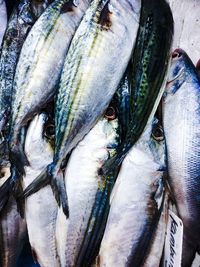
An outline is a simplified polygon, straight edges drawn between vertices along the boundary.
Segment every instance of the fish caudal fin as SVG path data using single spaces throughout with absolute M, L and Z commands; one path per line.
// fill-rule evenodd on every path
M 54 178 L 54 176 L 52 176 L 51 183 L 51 187 L 54 195 L 59 206 L 61 205 L 63 209 L 63 211 L 67 218 L 69 217 L 69 212 L 68 199 L 65 184 L 63 175 L 62 171 L 59 171 Z
M 21 197 L 25 197 L 25 198 L 30 196 L 38 191 L 42 188 L 48 185 L 50 182 L 47 169 L 46 169 L 35 179 L 34 180 L 34 181 L 28 185 L 21 196 Z
M 68 201 L 64 180 L 63 175 L 61 171 L 56 175 L 54 177 L 52 170 L 52 165 L 49 165 L 30 185 L 25 189 L 21 197 L 25 197 L 25 198 L 35 193 L 41 189 L 49 184 L 50 184 L 54 195 L 57 202 L 59 206 L 62 205 L 64 214 L 65 214 L 68 219 L 69 215 Z
M 120 152 L 115 156 L 110 159 L 108 159 L 102 167 L 102 168 L 99 169 L 99 175 L 103 175 L 105 176 L 112 172 L 116 170 L 116 168 L 120 167 L 120 166 L 126 155 L 127 154 L 123 151 L 124 152 Z
M 3 184 L 0 188 L 0 212 L 2 211 L 4 207 L 7 203 L 10 195 L 11 183 L 11 177 L 9 177 Z
M 25 171 L 24 167 L 30 165 L 28 160 L 21 145 L 15 145 L 10 151 L 10 160 L 12 164 L 16 167 L 18 171 L 21 175 L 25 175 Z

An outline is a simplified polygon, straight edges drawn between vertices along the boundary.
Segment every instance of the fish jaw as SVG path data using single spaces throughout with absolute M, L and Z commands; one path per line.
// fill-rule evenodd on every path
M 67 221 L 61 209 L 58 211 L 57 225 L 57 241 L 59 249 L 59 255 L 61 259 L 61 265 L 73 266 L 76 265 L 76 261 L 83 241 L 95 200 L 96 193 L 101 182 L 101 178 L 98 174 L 98 169 L 109 156 L 115 148 L 112 148 L 112 144 L 116 148 L 117 130 L 118 124 L 117 119 L 110 121 L 102 117 L 97 123 L 72 152 L 65 173 L 65 182 L 68 194 L 69 206 L 69 217 Z M 77 162 L 79 162 L 79 168 L 77 172 Z

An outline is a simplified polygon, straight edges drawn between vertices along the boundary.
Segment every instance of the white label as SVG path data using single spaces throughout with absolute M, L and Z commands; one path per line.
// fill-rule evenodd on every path
M 167 231 L 165 243 L 163 267 L 181 267 L 182 248 L 183 236 L 183 224 L 180 218 L 176 215 L 170 210 L 169 209 L 168 223 L 167 227 Z

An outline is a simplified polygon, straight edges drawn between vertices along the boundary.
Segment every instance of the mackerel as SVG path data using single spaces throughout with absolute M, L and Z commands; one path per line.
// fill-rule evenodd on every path
M 76 29 L 90 2 L 89 0 L 82 0 L 76 3 L 71 0 L 56 0 L 43 14 L 35 24 L 27 38 L 22 48 L 15 74 L 13 89 L 12 114 L 10 130 L 10 138 L 11 160 L 16 165 L 23 165 L 17 168 L 21 172 L 25 163 L 22 149 L 19 143 L 19 133 L 21 128 L 26 125 L 28 121 L 32 119 L 34 114 L 40 111 L 45 104 L 52 99 L 55 93 L 56 84 L 58 83 L 66 54 L 71 40 Z
M 21 174 L 25 174 L 24 167 L 28 162 L 23 150 L 23 145 L 19 138 L 19 134 L 22 127 L 27 125 L 28 121 L 32 119 L 35 113 L 37 113 L 53 98 L 63 65 L 70 43 L 75 31 L 79 24 L 86 10 L 90 3 L 90 0 L 73 1 L 71 0 L 55 0 L 52 4 L 42 15 L 34 25 L 25 42 L 22 49 L 16 71 L 13 89 L 12 114 L 9 139 L 10 151 L 10 159 L 13 165 L 12 180 L 16 181 L 17 177 Z M 18 173 L 16 175 L 16 168 Z
M 138 141 L 129 152 L 123 162 L 110 198 L 110 210 L 103 239 L 101 244 L 98 261 L 99 266 L 107 266 L 111 267 L 118 266 L 142 266 L 149 253 L 154 237 L 163 207 L 165 187 L 164 184 L 164 173 L 166 169 L 165 156 L 165 143 L 163 133 L 158 123 L 157 119 L 151 120 L 148 123 L 142 135 Z
M 132 71 L 129 72 L 131 83 L 131 88 L 130 92 L 131 96 L 129 128 L 123 143 L 119 149 L 117 155 L 105 164 L 102 169 L 102 173 L 109 174 L 116 165 L 120 165 L 128 152 L 141 135 L 148 121 L 149 117 L 153 117 L 156 111 L 164 90 L 166 82 L 166 75 L 168 68 L 168 64 L 170 57 L 170 53 L 173 36 L 173 17 L 169 6 L 165 0 L 149 0 L 151 1 L 142 0 L 142 4 L 140 20 L 140 25 L 132 58 Z
M 35 22 L 40 15 L 47 6 L 50 0 L 35 1 L 29 0 L 21 0 L 18 5 L 16 5 L 9 20 L 7 29 L 6 30 L 3 41 L 2 46 L 0 58 L 0 131 L 2 131 L 5 125 L 9 119 L 11 108 L 12 95 L 13 81 L 16 67 L 20 52 L 23 44 L 25 40 L 28 33 Z
M 25 208 L 25 214 L 27 225 L 28 234 L 34 260 L 39 263 L 43 267 L 60 267 L 60 262 L 57 251 L 56 237 L 55 236 L 57 212 L 58 208 L 50 186 L 46 186 L 46 187 L 28 198 L 27 197 Z M 53 158 L 53 150 L 48 140 L 44 135 L 47 118 L 47 114 L 43 113 L 39 115 L 35 116 L 28 129 L 25 144 L 25 151 L 31 166 L 26 167 L 26 175 L 23 179 L 23 188 L 26 188 L 40 172 Z
M 98 170 L 105 160 L 114 155 L 119 141 L 118 131 L 119 129 L 118 119 L 116 116 L 116 111 L 114 111 L 114 107 L 110 106 L 107 111 L 105 117 L 101 118 L 98 122 L 73 151 L 70 157 L 65 173 L 65 182 L 68 194 L 69 208 L 69 217 L 67 220 L 61 208 L 59 210 L 57 220 L 57 228 L 56 235 L 59 255 L 61 260 L 61 266 L 77 266 L 77 257 L 82 244 L 95 200 L 95 197 L 98 190 L 103 184 L 102 177 L 98 174 Z M 77 161 L 80 167 L 77 170 Z

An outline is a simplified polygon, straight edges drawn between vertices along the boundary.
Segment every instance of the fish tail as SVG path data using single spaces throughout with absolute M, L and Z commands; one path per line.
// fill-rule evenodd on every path
M 23 192 L 23 188 L 22 186 L 21 179 L 17 179 L 12 190 L 13 190 L 13 195 L 16 200 L 17 205 L 17 209 L 21 217 L 24 218 L 25 205 L 25 201 L 24 199 L 19 197 Z
M 69 217 L 68 199 L 67 196 L 64 180 L 61 170 L 55 176 L 53 170 L 54 165 L 50 164 L 31 184 L 26 188 L 21 196 L 21 197 L 25 198 L 35 193 L 41 189 L 49 184 L 50 184 L 54 195 L 57 202 L 59 206 L 62 205 L 63 211 L 67 218 Z
M 99 169 L 98 174 L 102 176 L 106 176 L 110 173 L 116 170 L 116 168 L 120 166 L 126 155 L 129 149 L 124 148 L 124 149 L 120 151 L 113 157 L 107 160 L 101 168 Z
M 2 132 L 3 131 L 5 126 L 7 122 L 7 119 L 5 115 L 4 114 L 0 114 L 0 132 Z
M 18 144 L 13 146 L 10 150 L 10 155 L 9 153 L 11 163 L 16 167 L 18 171 L 21 175 L 25 175 L 25 168 L 23 167 L 30 165 L 28 160 L 23 149 L 22 145 L 19 142 Z
M 63 211 L 67 218 L 69 217 L 69 212 L 68 199 L 65 184 L 63 175 L 62 171 L 58 171 L 56 175 L 52 175 L 51 173 L 51 187 L 56 200 L 59 206 L 61 205 L 63 209 Z
M 41 172 L 39 176 L 35 179 L 34 178 L 33 182 L 28 185 L 23 192 L 23 194 L 19 197 L 23 198 L 26 198 L 30 196 L 38 191 L 42 188 L 48 185 L 50 182 L 48 173 L 47 168 L 42 172 Z
M 7 203 L 10 195 L 11 183 L 11 177 L 9 177 L 3 184 L 0 188 L 0 212 L 1 212 Z

